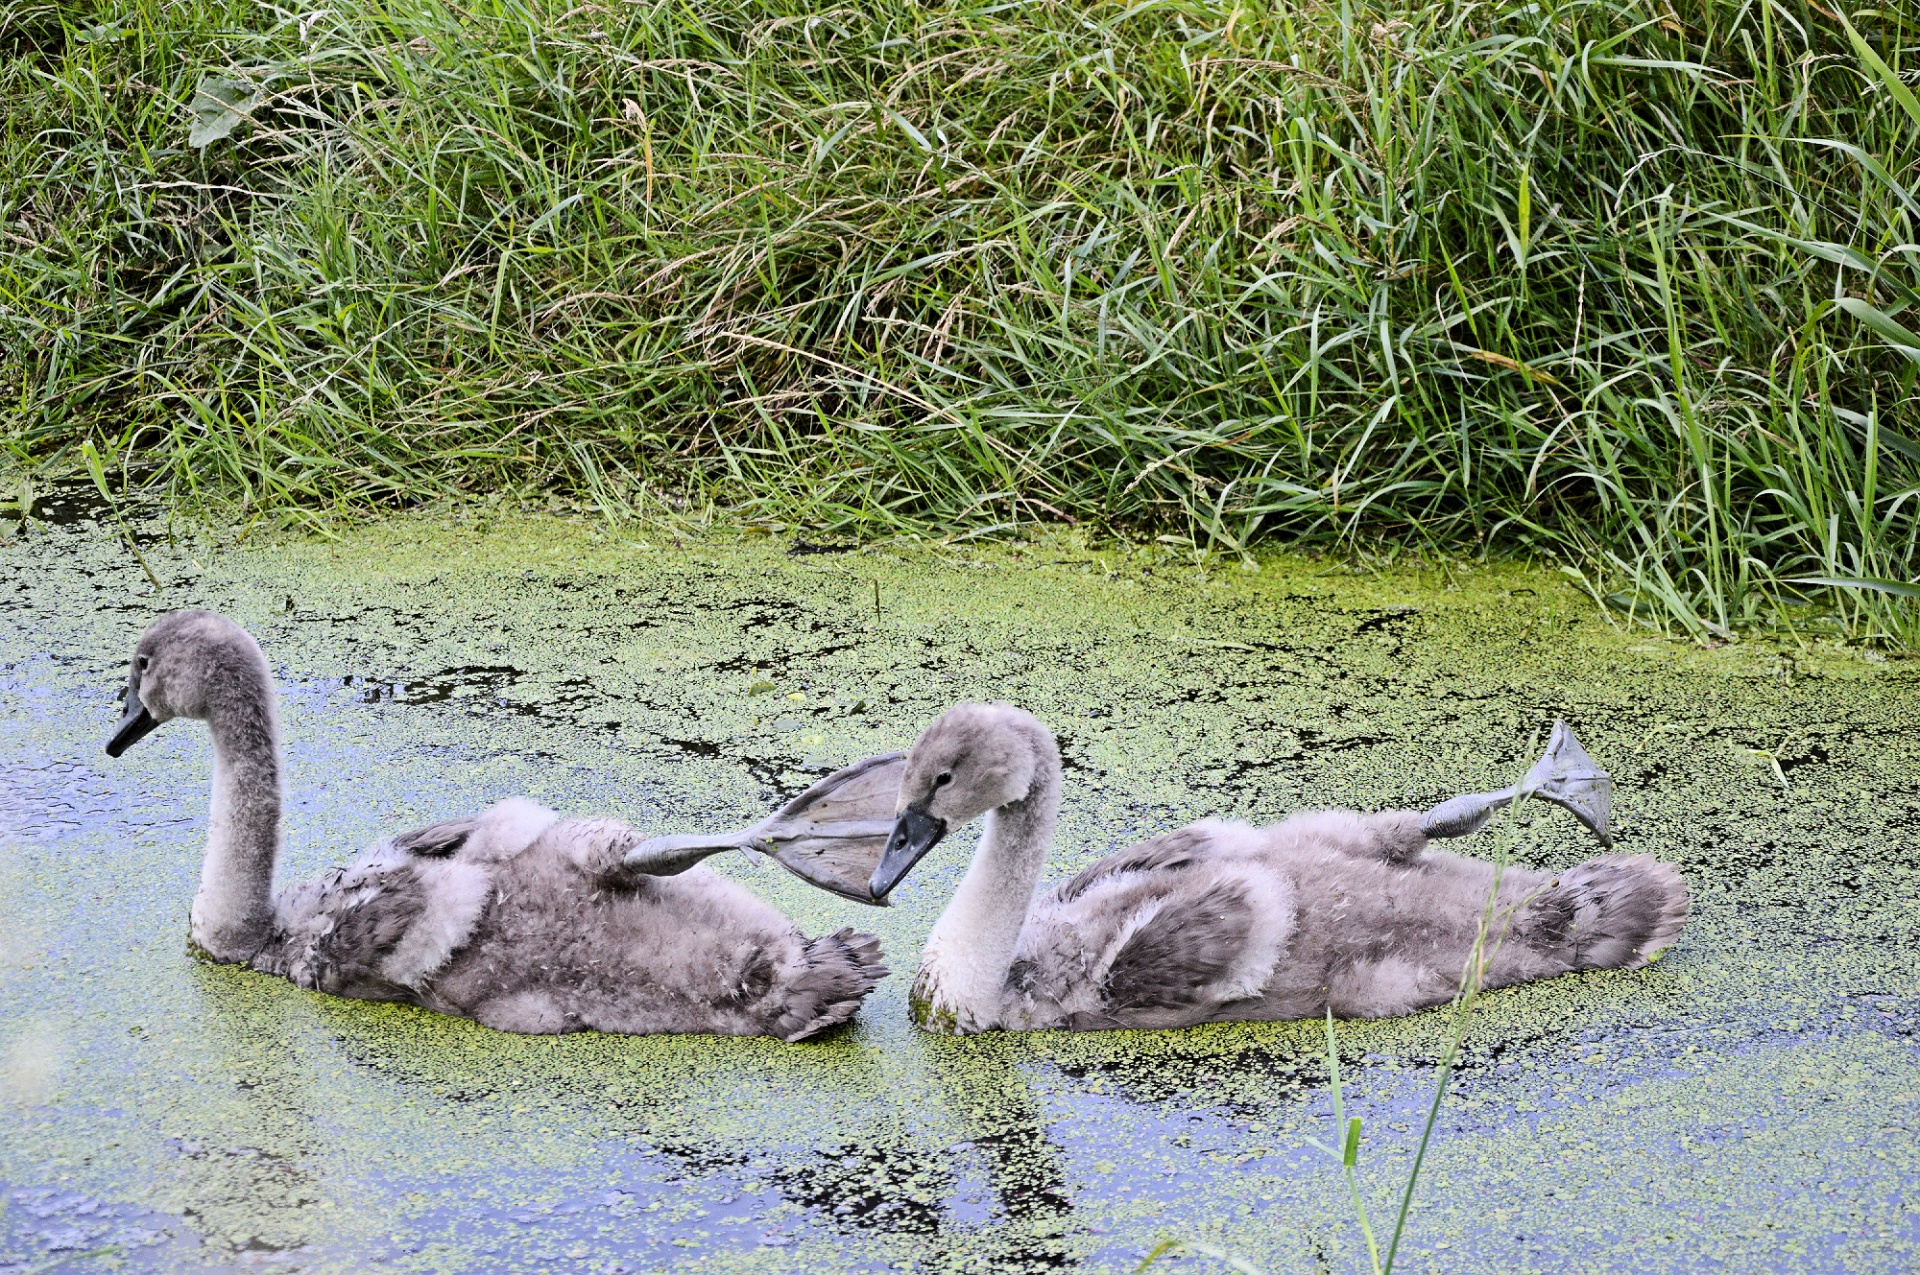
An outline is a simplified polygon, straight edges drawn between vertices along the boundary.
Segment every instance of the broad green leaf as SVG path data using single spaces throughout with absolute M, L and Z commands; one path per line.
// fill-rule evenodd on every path
M 189 137 L 189 144 L 195 148 L 203 148 L 214 142 L 228 137 L 259 103 L 262 97 L 246 82 L 208 75 L 202 77 L 189 108 L 194 118 Z
M 1346 1137 L 1343 1146 L 1342 1161 L 1344 1166 L 1350 1168 L 1357 1166 L 1360 1148 L 1362 1124 L 1362 1117 L 1351 1117 L 1348 1122 Z
M 896 111 L 888 110 L 885 114 L 913 140 L 923 152 L 930 152 L 934 149 L 926 136 L 902 115 Z
M 1920 599 L 1920 585 L 1909 584 L 1876 578 L 1801 577 L 1785 579 L 1782 583 L 1821 587 L 1863 589 L 1906 598 Z
M 1878 309 L 1857 298 L 1847 297 L 1838 300 L 1837 305 L 1877 333 L 1889 344 L 1916 362 L 1920 362 L 1920 337 L 1906 328 Z
M 1881 57 L 1867 44 L 1844 14 L 1840 14 L 1840 20 L 1856 52 L 1883 83 L 1894 98 L 1916 122 L 1920 124 L 1920 101 Z
M 1920 206 L 1911 195 L 1876 158 L 1857 145 L 1832 139 L 1806 138 L 1801 140 L 1806 144 L 1833 148 L 1853 158 L 1885 188 L 1891 191 L 1910 211 L 1920 216 Z
M 102 498 L 111 503 L 112 498 L 107 485 L 103 462 L 92 440 L 83 440 L 82 445 L 82 455 L 91 478 Z
M 1775 241 L 1800 249 L 1825 260 L 1873 275 L 1879 275 L 1882 268 L 1879 262 L 1849 245 L 1831 242 L 1806 240 L 1733 216 L 1707 211 L 1703 215 Z M 1898 281 L 1882 277 L 1884 282 L 1897 287 Z
M 1830 409 L 1835 417 L 1851 425 L 1864 434 L 1870 429 L 1881 445 L 1894 452 L 1920 464 L 1920 444 L 1906 437 L 1883 421 L 1876 421 L 1872 417 L 1830 404 Z

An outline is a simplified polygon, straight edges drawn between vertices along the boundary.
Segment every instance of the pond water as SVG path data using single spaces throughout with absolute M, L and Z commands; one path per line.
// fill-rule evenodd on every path
M 247 544 L 140 523 L 159 594 L 91 504 L 68 491 L 0 544 L 0 1270 L 555 1271 L 1131 1270 L 1163 1238 L 1191 1238 L 1271 1271 L 1361 1271 L 1366 1261 L 1336 1167 L 1307 1141 L 1334 1138 L 1321 1024 L 1223 1025 L 1178 1032 L 936 1038 L 908 1025 L 905 1000 L 920 942 L 971 851 L 972 834 L 951 837 L 881 910 L 861 908 L 738 857 L 719 863 L 814 932 L 852 923 L 880 934 L 894 970 L 848 1030 L 807 1045 L 717 1038 L 513 1037 L 409 1008 L 336 1000 L 187 954 L 184 935 L 204 831 L 211 753 L 197 724 L 172 723 L 116 763 L 102 755 L 133 640 L 155 613 L 186 604 L 228 612 L 261 638 L 282 687 L 289 781 L 286 876 L 318 873 L 381 835 L 516 794 L 666 832 L 740 827 L 829 767 L 906 744 L 937 711 L 964 697 L 1018 701 L 1057 728 L 1070 772 L 1053 878 L 1130 841 L 1210 813 L 1267 821 L 1308 805 L 1415 806 L 1512 781 L 1562 716 L 1616 778 L 1620 846 L 1681 865 L 1695 912 L 1678 949 L 1645 972 L 1568 977 L 1486 996 L 1441 1118 L 1403 1255 L 1405 1271 L 1912 1270 L 1920 1256 L 1920 662 L 1755 642 L 1707 652 L 1612 626 L 1558 576 L 1511 567 L 1360 573 L 1284 556 L 1204 570 L 1177 557 L 1053 537 L 1021 546 L 792 553 L 789 538 L 721 538 L 536 517 L 400 519 L 326 538 Z M 1405 1174 L 1433 1082 L 1442 1015 L 1338 1027 L 1349 1105 L 1366 1120 L 1361 1182 L 1380 1204 Z M 1562 867 L 1594 852 L 1572 819 L 1535 802 L 1519 857 Z M 1190 1255 L 1174 1269 L 1226 1269 Z

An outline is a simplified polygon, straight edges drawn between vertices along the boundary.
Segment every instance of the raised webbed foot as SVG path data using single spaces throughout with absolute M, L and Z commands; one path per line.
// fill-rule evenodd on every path
M 1547 751 L 1531 770 L 1522 785 L 1523 791 L 1568 810 L 1608 848 L 1612 843 L 1609 825 L 1612 784 L 1610 776 L 1593 761 L 1563 721 L 1555 721 Z
M 688 834 L 654 837 L 639 844 L 625 858 L 625 869 L 638 874 L 673 875 L 714 854 L 733 849 L 763 852 L 809 883 L 852 900 L 875 906 L 887 906 L 887 901 L 873 896 L 869 882 L 893 827 L 904 753 L 891 753 L 856 762 L 821 779 L 773 815 L 747 830 L 718 835 Z
M 1612 844 L 1609 826 L 1611 777 L 1592 761 L 1565 722 L 1556 720 L 1546 752 L 1519 784 L 1496 792 L 1455 797 L 1432 808 L 1424 816 L 1422 830 L 1430 840 L 1466 836 L 1481 830 L 1495 812 L 1519 797 L 1532 795 L 1567 809 L 1607 847 Z

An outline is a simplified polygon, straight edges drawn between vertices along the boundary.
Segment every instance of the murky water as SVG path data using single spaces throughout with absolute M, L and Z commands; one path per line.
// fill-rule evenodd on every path
M 1409 1271 L 1894 1270 L 1920 1265 L 1920 731 L 1920 664 L 1757 644 L 1708 653 L 1613 629 L 1551 576 L 1507 570 L 1356 577 L 1290 559 L 1220 572 L 1058 540 L 1016 549 L 821 552 L 512 518 L 487 529 L 414 517 L 327 541 L 249 545 L 140 530 L 162 597 L 83 497 L 62 493 L 0 550 L 0 1270 L 644 1271 L 699 1261 L 709 1270 L 1129 1270 L 1163 1237 L 1194 1237 L 1273 1271 L 1361 1270 L 1365 1261 L 1335 1168 L 1306 1141 L 1333 1136 L 1319 1024 L 1227 1025 L 1170 1033 L 934 1039 L 907 1025 L 905 995 L 920 941 L 971 849 L 957 836 L 879 912 L 812 891 L 771 866 L 723 865 L 814 931 L 855 923 L 880 933 L 895 969 L 849 1031 L 807 1046 L 712 1038 L 516 1038 L 406 1008 L 334 1000 L 185 953 L 211 758 L 201 729 L 175 722 L 117 763 L 102 755 L 131 642 L 152 614 L 182 604 L 226 610 L 261 637 L 282 683 L 289 762 L 287 875 L 316 873 L 387 831 L 519 794 L 665 831 L 738 826 L 827 767 L 908 742 L 929 717 L 960 697 L 1014 699 L 1057 727 L 1070 770 L 1056 876 L 1130 840 L 1211 812 L 1266 820 L 1307 804 L 1415 805 L 1510 781 L 1556 714 L 1618 778 L 1622 846 L 1682 864 L 1696 913 L 1679 950 L 1647 972 L 1572 977 L 1488 996 L 1446 1108 L 1411 1227 Z M 1405 1172 L 1431 1085 L 1441 1019 L 1428 1015 L 1339 1028 L 1350 1105 L 1367 1120 L 1362 1176 L 1380 1201 Z M 1522 857 L 1563 865 L 1591 853 L 1570 820 L 1541 806 Z

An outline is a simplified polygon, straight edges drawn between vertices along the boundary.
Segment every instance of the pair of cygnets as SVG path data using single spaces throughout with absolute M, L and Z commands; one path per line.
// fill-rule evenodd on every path
M 1469 834 L 1515 797 L 1533 794 L 1569 808 L 1606 843 L 1608 781 L 1560 724 L 1541 763 L 1515 788 L 1450 800 L 1428 812 L 1314 811 L 1265 828 L 1211 819 L 1165 834 L 1099 861 L 1064 884 L 1036 895 L 1060 806 L 1061 770 L 1054 736 L 1034 717 L 1008 705 L 960 705 L 935 720 L 907 753 L 872 758 L 830 775 L 756 827 L 732 835 L 646 838 L 612 818 L 563 818 L 522 798 L 386 840 L 346 867 L 273 893 L 281 814 L 280 742 L 273 683 L 261 648 L 239 625 L 212 613 L 179 610 L 156 621 L 137 643 L 112 757 L 174 716 L 207 721 L 216 754 L 208 843 L 190 921 L 192 941 L 217 961 L 243 964 L 337 996 L 409 1002 L 511 1032 L 709 1032 L 802 1040 L 849 1019 L 886 970 L 875 937 L 848 930 L 808 939 L 778 911 L 698 862 L 729 847 L 765 852 L 818 886 L 878 904 L 949 830 L 984 816 L 988 825 L 972 864 L 928 938 L 912 1000 L 916 1020 L 931 1030 L 1168 1028 L 1214 1021 L 1389 1016 L 1443 1003 L 1457 991 L 1495 880 L 1494 865 L 1426 848 L 1429 839 Z M 1485 986 L 1497 987 L 1575 970 L 1639 967 L 1673 943 L 1687 915 L 1687 893 L 1674 869 L 1643 856 L 1598 858 L 1559 874 L 1509 867 L 1500 879 Z

